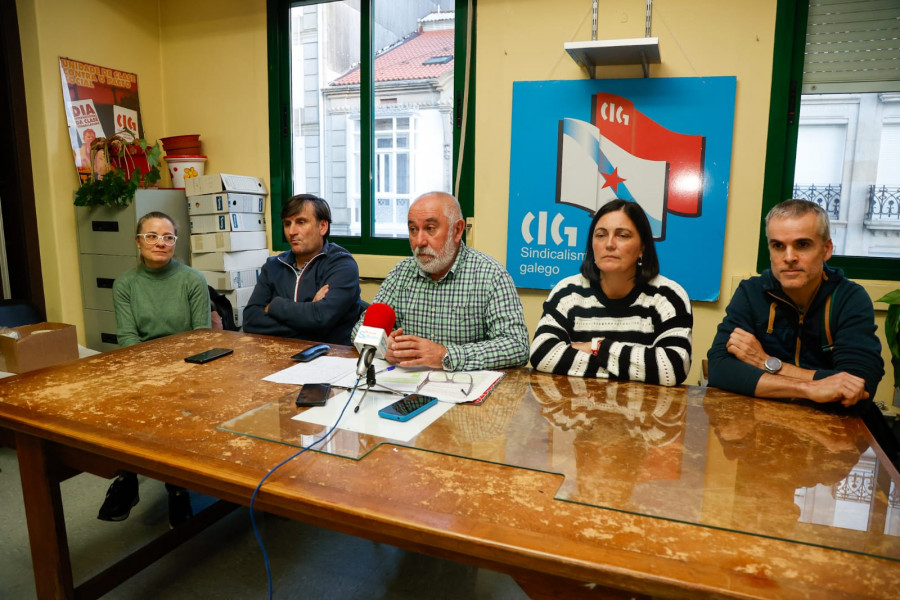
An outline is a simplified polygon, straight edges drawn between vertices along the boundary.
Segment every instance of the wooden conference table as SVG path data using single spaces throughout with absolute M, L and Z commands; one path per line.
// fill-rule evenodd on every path
M 521 369 L 510 371 L 481 406 L 457 405 L 407 445 L 339 430 L 322 451 L 308 451 L 278 470 L 263 486 L 255 505 L 265 511 L 331 529 L 510 574 L 534 597 L 594 598 L 897 598 L 900 580 L 900 480 L 858 419 L 696 387 L 669 388 L 544 375 Z M 290 356 L 309 344 L 285 339 L 208 330 L 185 333 L 0 381 L 0 442 L 17 446 L 39 598 L 85 598 L 109 589 L 97 580 L 73 587 L 58 481 L 75 471 L 110 473 L 119 466 L 245 506 L 265 472 L 314 438 L 321 428 L 294 420 L 296 387 L 262 381 L 262 377 L 291 365 Z M 182 358 L 212 347 L 234 348 L 233 355 L 202 365 L 185 363 Z M 352 349 L 332 347 L 332 355 L 356 356 Z

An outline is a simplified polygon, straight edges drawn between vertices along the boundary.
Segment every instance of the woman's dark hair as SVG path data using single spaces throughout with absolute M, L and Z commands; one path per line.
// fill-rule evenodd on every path
M 136 225 L 136 235 L 141 233 L 143 225 L 148 219 L 164 219 L 169 221 L 172 224 L 174 233 L 177 237 L 178 231 L 178 226 L 172 217 L 162 212 L 154 211 L 141 216 Z
M 598 221 L 606 214 L 617 211 L 622 211 L 627 215 L 634 225 L 639 235 L 644 248 L 641 262 L 636 268 L 635 283 L 646 283 L 659 274 L 659 264 L 649 221 L 644 211 L 637 203 L 618 199 L 614 199 L 602 206 L 595 215 L 592 220 L 588 231 L 585 258 L 581 266 L 581 274 L 589 280 L 595 282 L 600 282 L 601 274 L 595 263 L 593 248 L 593 233 Z
M 327 238 L 330 233 L 330 226 L 332 222 L 332 218 L 330 208 L 328 204 L 324 199 L 312 194 L 298 194 L 290 198 L 283 204 L 281 212 L 281 219 L 284 220 L 302 211 L 305 204 L 310 203 L 312 204 L 315 217 L 317 221 L 326 221 L 329 225 L 327 231 L 322 238 Z

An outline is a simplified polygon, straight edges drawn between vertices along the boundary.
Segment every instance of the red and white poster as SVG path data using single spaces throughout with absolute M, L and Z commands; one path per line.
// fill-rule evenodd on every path
M 91 142 L 97 138 L 118 135 L 128 138 L 132 134 L 137 137 L 142 137 L 142 129 L 137 79 L 135 74 L 60 57 L 60 70 L 66 117 L 75 166 L 82 182 L 90 178 L 92 172 L 101 177 L 108 169 L 106 158 L 102 152 L 91 154 Z

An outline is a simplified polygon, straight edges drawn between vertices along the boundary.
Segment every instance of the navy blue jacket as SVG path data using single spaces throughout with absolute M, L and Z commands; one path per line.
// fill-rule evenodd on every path
M 308 262 L 302 273 L 297 267 L 293 252 L 289 250 L 269 258 L 263 266 L 257 282 L 243 315 L 243 328 L 245 332 L 295 338 L 330 343 L 349 345 L 351 331 L 361 312 L 359 273 L 355 260 L 347 250 L 326 240 L 321 251 Z M 325 298 L 317 302 L 311 302 L 317 291 L 327 283 L 330 287 Z
M 709 353 L 709 385 L 752 397 L 764 369 L 743 362 L 727 351 L 726 345 L 733 330 L 738 327 L 754 335 L 760 342 L 765 352 L 785 362 L 816 371 L 813 379 L 819 380 L 840 372 L 847 372 L 863 379 L 870 398 L 856 405 L 869 404 L 884 373 L 880 342 L 877 336 L 872 301 L 861 286 L 845 278 L 840 269 L 833 269 L 825 265 L 823 282 L 804 315 L 787 296 L 770 270 L 741 282 L 726 310 L 726 316 L 720 325 Z M 828 321 L 833 343 L 829 344 L 825 335 L 826 299 L 832 298 Z M 771 319 L 773 332 L 768 332 Z

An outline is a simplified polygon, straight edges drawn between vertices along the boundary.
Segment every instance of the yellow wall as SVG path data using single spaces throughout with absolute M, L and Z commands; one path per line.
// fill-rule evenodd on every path
M 62 56 L 138 74 L 142 114 L 147 131 L 155 136 L 162 126 L 162 80 L 160 62 L 159 13 L 155 3 L 119 2 L 112 0 L 82 0 L 78 2 L 39 0 L 18 0 L 17 6 L 23 61 L 42 271 L 48 319 L 76 324 L 80 332 L 83 324 L 73 196 L 78 182 L 69 141 L 63 105 L 59 61 Z
M 268 180 L 269 162 L 265 0 L 215 0 L 122 2 L 117 0 L 17 0 L 22 40 L 43 271 L 49 318 L 82 325 L 72 197 L 76 181 L 67 144 L 57 61 L 60 55 L 137 73 L 147 138 L 199 132 L 209 161 L 207 171 L 255 174 Z M 697 382 L 701 363 L 737 278 L 754 274 L 765 155 L 776 0 L 731 3 L 718 0 L 655 0 L 651 34 L 660 38 L 662 64 L 651 66 L 652 77 L 704 77 L 730 75 L 737 76 L 734 136 L 721 300 L 714 303 L 695 303 L 694 366 L 689 382 Z M 580 79 L 586 77 L 563 50 L 563 42 L 591 39 L 591 3 L 586 0 L 478 0 L 475 209 L 473 246 L 505 261 L 505 226 L 507 211 L 512 82 L 522 80 Z M 644 0 L 606 0 L 600 3 L 599 39 L 642 37 L 644 33 Z M 546 293 L 521 290 L 527 323 L 533 332 Z M 394 262 L 391 258 L 359 257 L 363 275 L 383 275 Z M 600 77 L 640 77 L 640 67 L 617 67 L 602 71 Z M 892 376 L 885 351 L 888 371 L 877 398 L 889 401 Z M 895 283 L 868 285 L 873 295 L 898 287 Z M 378 285 L 364 284 L 364 297 L 371 299 Z M 883 309 L 876 316 L 880 328 L 884 321 Z
M 265 0 L 195 0 L 185 1 L 160 0 L 161 61 L 163 76 L 163 124 L 161 136 L 200 133 L 204 152 L 209 157 L 205 171 L 254 175 L 269 180 L 267 42 Z

